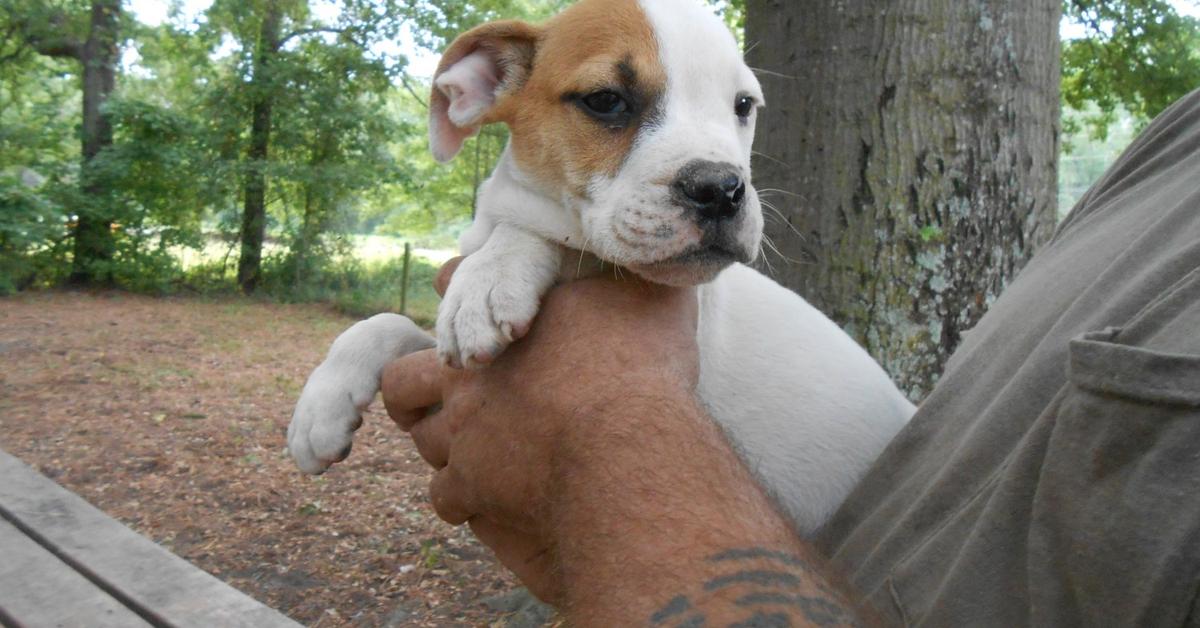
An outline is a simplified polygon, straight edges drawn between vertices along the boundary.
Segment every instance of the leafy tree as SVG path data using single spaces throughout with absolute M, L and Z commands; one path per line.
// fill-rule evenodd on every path
M 59 191 L 74 186 L 78 178 L 80 146 L 76 132 L 79 116 L 78 86 L 70 62 L 28 53 L 23 42 L 10 41 L 0 47 L 0 135 L 0 294 L 59 279 L 57 271 L 68 258 L 70 234 Z
M 115 88 L 120 37 L 121 0 L 96 0 L 86 3 L 75 0 L 54 4 L 43 1 L 30 3 L 5 0 L 0 5 L 0 32 L 5 33 L 4 47 L 11 50 L 4 55 L 10 59 L 20 58 L 28 49 L 50 58 L 76 60 L 81 79 L 82 103 L 80 192 L 73 204 L 73 263 L 70 278 L 75 283 L 105 282 L 110 279 L 110 264 L 114 255 L 113 226 L 115 218 L 107 196 L 109 191 L 93 170 L 94 159 L 112 143 L 112 126 L 103 108 Z
M 1066 0 L 1064 10 L 1067 18 L 1085 27 L 1088 36 L 1063 42 L 1063 96 L 1065 104 L 1078 111 L 1086 111 L 1090 102 L 1097 112 L 1084 118 L 1096 137 L 1102 139 L 1121 108 L 1144 122 L 1155 116 L 1173 102 L 1200 85 L 1200 22 L 1193 18 L 1179 15 L 1171 4 L 1164 0 Z
M 233 38 L 240 45 L 230 71 L 223 78 L 226 93 L 219 94 L 220 105 L 248 127 L 241 145 L 242 208 L 238 283 L 246 293 L 258 287 L 268 219 L 268 180 L 273 176 L 328 175 L 327 165 L 341 161 L 361 146 L 344 141 L 347 133 L 371 133 L 371 127 L 379 124 L 378 106 L 361 106 L 370 98 L 384 93 L 397 67 L 396 61 L 371 56 L 378 43 L 398 37 L 400 7 L 387 1 L 343 0 L 336 23 L 326 24 L 312 17 L 307 2 L 299 0 L 258 0 L 251 2 L 217 0 L 207 12 L 208 28 Z M 323 220 L 316 214 L 326 213 L 340 190 L 363 185 L 362 178 L 326 177 L 307 186 L 307 209 L 298 243 L 309 247 Z M 282 140 L 284 147 L 306 144 L 303 157 L 272 158 L 272 146 Z M 372 157 L 372 151 L 357 151 L 360 157 Z

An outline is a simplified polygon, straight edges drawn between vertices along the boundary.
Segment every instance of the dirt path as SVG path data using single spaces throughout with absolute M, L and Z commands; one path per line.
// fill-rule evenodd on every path
M 352 321 L 319 306 L 183 299 L 155 299 L 122 294 L 48 293 L 0 299 L 0 446 L 138 531 L 263 602 L 310 626 L 411 626 L 503 625 L 484 601 L 514 588 L 513 582 L 466 532 L 438 522 L 424 495 L 429 472 L 405 437 L 376 408 L 360 431 L 351 458 L 320 478 L 302 477 L 284 451 L 284 433 L 301 386 L 334 337 Z

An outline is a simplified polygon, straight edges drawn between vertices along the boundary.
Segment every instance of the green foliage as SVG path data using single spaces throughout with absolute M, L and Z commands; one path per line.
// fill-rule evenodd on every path
M 348 255 L 334 258 L 321 258 L 319 263 L 302 269 L 297 266 L 293 256 L 271 256 L 264 266 L 262 293 L 274 299 L 285 302 L 325 302 L 352 316 L 367 316 L 382 312 L 399 312 L 403 279 L 403 258 L 369 262 Z M 406 315 L 422 325 L 431 326 L 436 319 L 437 304 L 440 300 L 431 286 L 439 267 L 419 257 L 413 257 L 410 262 Z
M 30 183 L 31 171 L 25 171 L 16 176 L 0 175 L 0 263 L 0 295 L 8 294 L 52 279 L 55 260 L 59 254 L 58 245 L 65 237 L 67 226 L 60 208 L 52 203 Z
M 730 28 L 741 42 L 744 34 L 745 20 L 745 0 L 705 0 L 717 10 Z
M 1177 99 L 1200 86 L 1200 22 L 1190 17 L 1180 16 L 1167 0 L 1066 0 L 1064 7 L 1065 17 L 1086 27 L 1088 37 L 1063 42 L 1063 99 L 1071 109 L 1092 112 L 1078 122 L 1068 118 L 1067 123 L 1082 123 L 1090 128 L 1094 137 L 1102 140 L 1121 109 L 1144 121 L 1148 121 Z
M 475 0 L 467 2 L 452 0 L 430 0 L 410 3 L 410 18 L 414 27 L 412 31 L 417 44 L 429 50 L 438 51 L 442 49 L 459 34 L 482 23 L 498 19 L 519 19 L 538 21 L 549 17 L 571 4 L 573 0 Z
M 6 60 L 0 64 L 0 295 L 21 289 L 51 284 L 65 278 L 63 262 L 66 258 L 69 215 L 62 205 L 65 190 L 77 180 L 79 144 L 76 135 L 79 99 L 70 64 L 35 54 L 10 39 L 0 39 L 0 56 Z M 0 28 L 11 15 L 11 7 L 0 3 Z

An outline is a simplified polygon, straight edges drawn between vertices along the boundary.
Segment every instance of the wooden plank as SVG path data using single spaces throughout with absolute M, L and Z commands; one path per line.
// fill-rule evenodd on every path
M 219 626 L 233 628 L 293 627 L 300 625 L 199 569 L 96 509 L 81 498 L 44 477 L 14 457 L 0 450 L 0 515 L 17 528 L 153 625 L 204 628 Z
M 133 628 L 151 625 L 134 613 L 6 521 L 0 520 L 0 591 L 0 607 L 7 616 L 30 628 L 86 626 L 98 628 Z

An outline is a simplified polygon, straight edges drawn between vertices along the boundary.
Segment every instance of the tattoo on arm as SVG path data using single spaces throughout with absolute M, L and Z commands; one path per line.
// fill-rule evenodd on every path
M 708 561 L 718 568 L 717 574 L 705 582 L 697 597 L 705 599 L 717 594 L 732 601 L 731 613 L 737 620 L 724 624 L 732 628 L 771 628 L 801 625 L 825 626 L 862 626 L 856 610 L 838 593 L 827 585 L 819 570 L 808 561 L 796 555 L 766 548 L 755 547 L 727 550 L 710 557 Z M 696 628 L 708 625 L 708 612 L 687 596 L 680 593 L 649 617 L 650 625 L 677 628 Z

